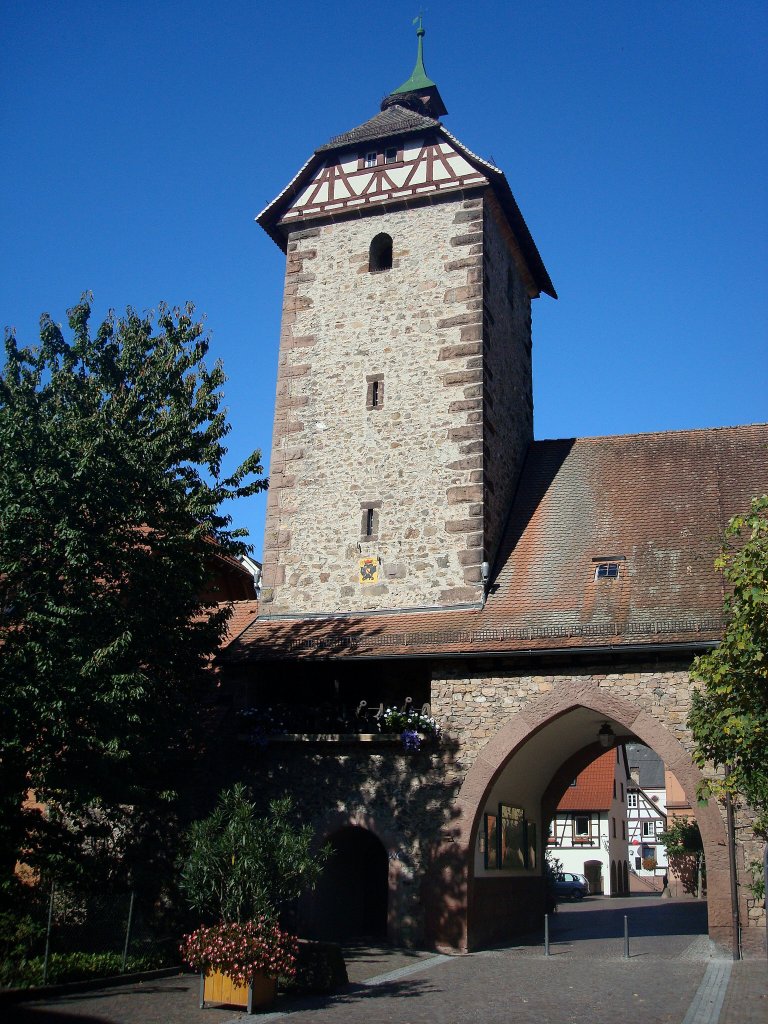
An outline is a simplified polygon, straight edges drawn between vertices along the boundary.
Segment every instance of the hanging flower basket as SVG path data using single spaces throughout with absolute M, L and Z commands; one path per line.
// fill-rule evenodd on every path
M 413 710 L 403 711 L 397 708 L 391 707 L 386 709 L 380 720 L 380 727 L 384 732 L 399 733 L 403 745 L 403 749 L 407 752 L 418 752 L 424 743 L 439 743 L 440 729 L 434 718 Z

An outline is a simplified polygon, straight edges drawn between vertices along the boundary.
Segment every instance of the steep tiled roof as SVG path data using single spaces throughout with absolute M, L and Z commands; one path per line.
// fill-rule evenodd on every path
M 396 104 L 379 113 L 359 126 L 333 138 L 326 144 L 316 149 L 318 153 L 357 145 L 366 141 L 383 139 L 392 136 L 424 131 L 441 127 L 440 122 Z
M 602 754 L 578 775 L 575 786 L 569 786 L 557 806 L 557 811 L 571 811 L 608 810 L 612 804 L 616 759 L 616 751 L 612 749 Z
M 660 789 L 665 787 L 665 766 L 658 754 L 650 748 L 642 744 L 631 743 L 626 746 L 628 761 L 631 769 L 636 767 L 639 771 L 639 786 L 644 789 Z
M 222 643 L 222 648 L 227 646 L 240 636 L 245 628 L 255 621 L 258 614 L 258 602 L 255 598 L 248 600 L 238 600 L 230 602 L 232 613 L 227 624 L 227 631 Z
M 722 584 L 713 566 L 727 519 L 746 508 L 752 496 L 768 492 L 768 424 L 689 431 L 533 442 L 531 446 L 491 580 L 487 601 L 483 610 L 400 612 L 318 619 L 282 620 L 257 619 L 229 649 L 232 658 L 361 657 L 494 653 L 665 644 L 697 644 L 718 640 L 722 630 Z M 617 579 L 595 579 L 596 560 L 615 561 L 619 567 Z

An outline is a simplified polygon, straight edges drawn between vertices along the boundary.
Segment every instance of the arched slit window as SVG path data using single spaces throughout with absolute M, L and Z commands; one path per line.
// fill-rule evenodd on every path
M 369 272 L 373 273 L 388 270 L 392 268 L 392 237 L 385 233 L 380 233 L 374 237 L 370 244 L 369 257 Z

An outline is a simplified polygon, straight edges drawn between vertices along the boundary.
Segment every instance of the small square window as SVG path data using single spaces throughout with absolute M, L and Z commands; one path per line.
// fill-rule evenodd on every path
M 384 159 L 385 164 L 389 164 L 397 162 L 398 152 L 397 148 L 392 147 L 385 150 Z
M 595 579 L 617 578 L 619 575 L 619 562 L 604 562 L 597 565 L 595 571 Z
M 365 154 L 364 163 L 365 168 L 376 166 L 378 154 L 374 150 Z

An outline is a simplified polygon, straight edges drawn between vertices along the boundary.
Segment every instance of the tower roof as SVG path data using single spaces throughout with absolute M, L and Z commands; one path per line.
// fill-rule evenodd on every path
M 353 146 L 363 142 L 410 134 L 440 127 L 439 122 L 433 118 L 425 116 L 396 104 L 388 107 L 362 124 L 346 132 L 334 137 L 327 143 L 316 150 L 317 153 Z
M 423 39 L 425 32 L 420 15 L 418 19 L 419 25 L 417 31 L 417 56 L 414 68 L 409 78 L 389 95 L 382 103 L 382 110 L 394 102 L 410 104 L 408 101 L 416 101 L 423 112 L 434 117 L 439 117 L 448 113 L 435 82 L 428 77 L 425 68 L 423 58 Z

